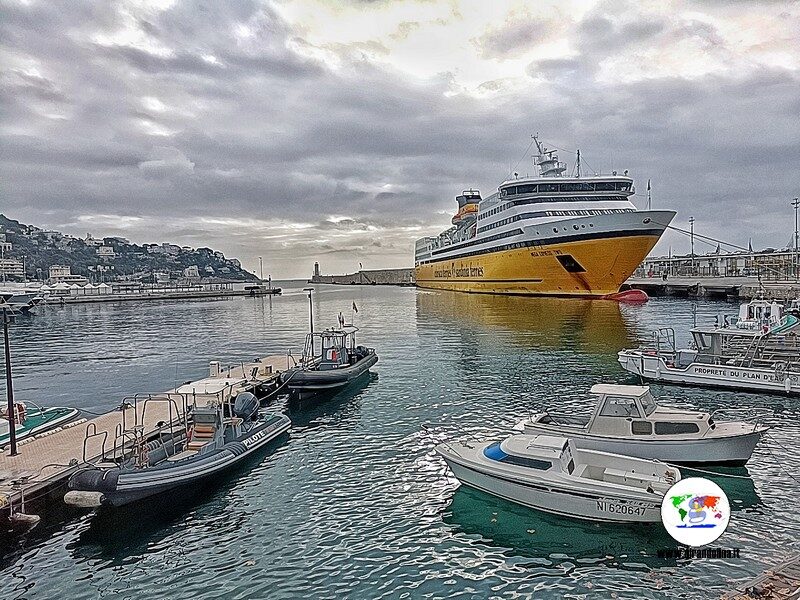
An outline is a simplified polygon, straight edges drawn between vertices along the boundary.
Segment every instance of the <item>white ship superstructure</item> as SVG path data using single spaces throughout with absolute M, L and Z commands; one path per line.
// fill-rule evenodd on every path
M 639 211 L 628 198 L 634 194 L 633 179 L 624 174 L 581 176 L 579 162 L 575 176 L 565 177 L 566 165 L 559 161 L 555 151 L 546 149 L 535 137 L 538 153 L 535 162 L 540 174 L 533 177 L 514 177 L 503 182 L 495 193 L 483 200 L 476 190 L 467 190 L 457 197 L 459 208 L 452 220 L 453 226 L 436 237 L 422 238 L 416 242 L 415 259 L 418 286 L 479 292 L 576 295 L 598 296 L 616 292 L 650 250 L 674 216 L 674 211 Z

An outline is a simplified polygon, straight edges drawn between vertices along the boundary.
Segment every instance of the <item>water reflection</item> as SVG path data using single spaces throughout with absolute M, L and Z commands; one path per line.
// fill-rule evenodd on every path
M 722 488 L 728 498 L 733 513 L 745 509 L 758 508 L 762 503 L 749 472 L 746 467 L 715 467 L 711 469 L 696 470 L 685 466 L 681 468 L 682 478 L 697 477 L 703 477 L 713 481 Z
M 656 556 L 658 549 L 671 548 L 674 544 L 660 523 L 634 525 L 599 523 L 565 518 L 526 508 L 462 485 L 456 491 L 443 516 L 444 522 L 455 527 L 457 531 L 472 536 L 478 535 L 483 543 L 507 549 L 515 554 L 535 558 L 551 560 L 567 558 L 572 559 L 601 560 L 607 563 L 622 566 L 648 565 L 664 566 L 670 563 Z
M 113 562 L 121 562 L 131 556 L 145 554 L 148 548 L 159 543 L 166 537 L 194 522 L 221 515 L 227 515 L 229 525 L 243 525 L 241 511 L 232 510 L 230 505 L 237 500 L 236 487 L 246 480 L 262 475 L 283 452 L 279 452 L 289 439 L 290 434 L 283 434 L 231 471 L 188 487 L 183 487 L 118 508 L 102 507 L 88 516 L 88 524 L 67 548 L 78 558 L 92 558 L 103 557 Z
M 474 328 L 508 333 L 503 337 L 522 347 L 567 347 L 585 352 L 612 354 L 635 343 L 629 316 L 623 313 L 618 303 L 611 301 L 564 298 L 505 296 L 482 294 L 471 294 L 443 291 L 419 291 L 416 296 L 418 323 L 433 318 L 454 327 L 463 328 L 466 333 Z M 635 310 L 634 306 L 625 310 Z
M 292 421 L 292 430 L 312 430 L 323 426 L 340 426 L 344 424 L 351 428 L 358 423 L 360 411 L 360 400 L 368 386 L 378 381 L 378 374 L 370 371 L 349 384 L 336 394 L 327 396 L 322 395 L 302 401 L 292 400 L 287 403 L 287 414 Z

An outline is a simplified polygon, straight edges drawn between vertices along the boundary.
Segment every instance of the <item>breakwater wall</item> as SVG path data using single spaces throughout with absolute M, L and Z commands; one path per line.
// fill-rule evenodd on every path
M 47 298 L 47 304 L 54 305 L 108 302 L 147 301 L 158 300 L 173 300 L 177 299 L 186 300 L 216 299 L 251 295 L 249 291 L 241 290 L 204 290 L 202 291 L 174 291 L 136 292 L 115 294 L 69 296 L 51 296 Z
M 414 268 L 401 268 L 399 269 L 391 269 L 361 270 L 355 273 L 339 275 L 315 275 L 311 278 L 310 283 L 325 284 L 352 285 L 380 285 L 415 286 Z
M 623 285 L 622 289 L 640 289 L 653 296 L 697 297 L 720 298 L 735 300 L 742 300 L 751 299 L 763 293 L 765 297 L 783 300 L 789 300 L 800 297 L 800 282 L 783 280 L 775 281 L 760 281 L 755 277 L 689 277 L 683 276 L 664 279 L 657 277 L 632 277 Z

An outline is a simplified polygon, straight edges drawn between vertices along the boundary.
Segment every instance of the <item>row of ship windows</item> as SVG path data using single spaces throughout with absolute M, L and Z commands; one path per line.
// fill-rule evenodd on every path
M 620 191 L 627 192 L 631 190 L 632 184 L 628 182 L 578 182 L 576 183 L 556 183 L 528 184 L 505 187 L 500 189 L 500 196 L 503 197 L 521 194 L 563 192 L 563 193 L 574 192 L 605 191 Z
M 481 213 L 478 215 L 478 219 L 484 219 L 488 217 L 503 211 L 513 206 L 513 204 L 509 203 L 505 203 L 488 211 L 484 213 Z
M 595 209 L 593 210 L 577 210 L 555 211 L 544 211 L 528 213 L 524 213 L 506 218 L 477 229 L 477 234 L 517 221 L 533 218 L 544 217 L 583 216 L 590 216 L 614 213 L 635 212 L 635 209 Z
M 571 197 L 540 197 L 519 199 L 512 202 L 505 203 L 484 213 L 478 214 L 478 219 L 481 220 L 505 210 L 514 206 L 558 202 L 593 202 L 597 201 L 614 202 L 627 202 L 627 198 L 623 196 L 608 196 L 604 197 L 592 196 L 573 196 Z
M 522 234 L 523 233 L 521 229 L 514 229 L 514 230 L 486 237 L 479 240 L 475 240 L 465 243 L 445 247 L 437 250 L 433 250 L 432 253 L 434 255 L 453 250 L 464 248 L 475 245 L 498 240 L 514 235 Z

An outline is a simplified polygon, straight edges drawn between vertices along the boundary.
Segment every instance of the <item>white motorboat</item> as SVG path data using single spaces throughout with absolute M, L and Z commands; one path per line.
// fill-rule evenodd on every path
M 522 505 L 558 515 L 595 521 L 630 522 L 659 522 L 661 501 L 666 492 L 681 476 L 679 469 L 655 461 L 590 450 L 576 449 L 570 439 L 556 436 L 516 434 L 500 442 L 494 441 L 472 442 L 467 440 L 443 443 L 435 447 L 457 479 L 463 484 Z
M 719 412 L 737 413 L 726 409 L 712 413 L 684 410 L 659 406 L 647 386 L 600 384 L 591 387 L 591 393 L 596 399 L 595 411 L 589 417 L 559 416 L 550 412 L 537 413 L 517 424 L 516 429 L 528 434 L 543 434 L 569 437 L 577 448 L 605 451 L 673 463 L 741 466 L 749 460 L 756 445 L 768 428 L 755 421 L 716 421 L 713 416 Z
M 734 326 L 722 325 L 696 327 L 691 330 L 693 348 L 678 348 L 675 342 L 675 332 L 670 328 L 662 328 L 655 331 L 651 342 L 634 349 L 624 349 L 618 353 L 618 361 L 623 369 L 644 379 L 669 383 L 716 387 L 777 393 L 800 394 L 800 340 L 797 317 L 789 315 L 777 318 L 773 312 L 766 321 L 744 315 Z

